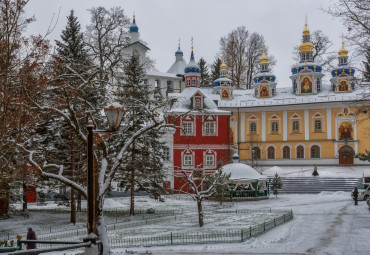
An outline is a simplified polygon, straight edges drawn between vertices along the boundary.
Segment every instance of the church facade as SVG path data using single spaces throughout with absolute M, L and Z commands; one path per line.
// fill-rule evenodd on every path
M 232 134 L 233 149 L 239 154 L 240 161 L 245 163 L 256 162 L 265 165 L 324 165 L 361 164 L 366 163 L 358 160 L 354 155 L 361 153 L 370 148 L 370 143 L 368 138 L 370 134 L 370 124 L 367 111 L 362 111 L 360 106 L 369 103 L 362 97 L 368 85 L 356 83 L 354 76 L 355 70 L 348 65 L 348 53 L 343 44 L 338 53 L 338 67 L 333 70 L 330 85 L 322 85 L 323 76 L 320 64 L 313 61 L 313 45 L 310 41 L 310 33 L 306 24 L 303 33 L 303 43 L 299 46 L 300 52 L 300 62 L 291 68 L 292 88 L 276 88 L 275 77 L 269 70 L 269 60 L 264 51 L 260 61 L 260 73 L 255 76 L 252 90 L 234 90 L 234 99 L 221 101 L 218 105 L 220 109 L 231 111 L 233 114 L 230 120 L 230 126 Z
M 370 84 L 358 83 L 355 78 L 355 69 L 348 64 L 348 53 L 343 44 L 338 53 L 338 66 L 331 71 L 330 84 L 323 84 L 322 66 L 313 60 L 313 50 L 314 46 L 310 40 L 310 33 L 306 22 L 299 48 L 300 52 L 300 61 L 291 68 L 291 87 L 281 88 L 277 86 L 276 77 L 270 70 L 269 59 L 264 50 L 260 60 L 260 72 L 253 77 L 252 89 L 247 90 L 234 88 L 233 81 L 228 78 L 227 67 L 223 61 L 220 67 L 220 77 L 213 82 L 213 87 L 201 87 L 199 68 L 195 61 L 193 47 L 189 64 L 185 61 L 179 43 L 174 62 L 167 72 L 147 72 L 147 85 L 158 89 L 158 101 L 167 97 L 177 99 L 167 114 L 168 121 L 178 127 L 175 131 L 169 133 L 165 139 L 168 143 L 166 163 L 169 173 L 166 187 L 175 191 L 186 190 L 182 176 L 182 171 L 189 172 L 195 170 L 204 174 L 211 174 L 221 165 L 230 163 L 233 157 L 244 163 L 254 166 L 258 164 L 263 165 L 339 165 L 368 164 L 357 159 L 355 155 L 370 150 L 370 124 L 368 111 L 362 110 L 362 105 L 368 105 L 370 100 L 365 98 Z M 138 40 L 135 20 L 132 29 L 133 39 L 130 47 L 141 47 L 145 54 L 149 48 L 133 41 Z

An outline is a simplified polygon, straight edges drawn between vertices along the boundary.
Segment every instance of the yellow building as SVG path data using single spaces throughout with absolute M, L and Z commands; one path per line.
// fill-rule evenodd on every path
M 264 165 L 273 165 L 354 164 L 368 163 L 360 161 L 354 157 L 357 153 L 364 153 L 366 149 L 370 150 L 370 124 L 367 111 L 360 111 L 359 102 L 363 97 L 365 87 L 355 82 L 354 74 L 355 70 L 348 65 L 348 53 L 343 44 L 338 53 L 339 66 L 332 73 L 331 84 L 323 86 L 322 81 L 323 74 L 320 64 L 313 61 L 313 46 L 310 40 L 310 33 L 306 24 L 303 33 L 303 43 L 299 46 L 300 52 L 300 62 L 292 68 L 292 88 L 276 88 L 275 75 L 269 71 L 269 60 L 264 51 L 260 61 L 260 73 L 254 77 L 253 89 L 247 90 L 234 90 L 232 99 L 218 101 L 219 109 L 232 111 L 233 115 L 230 120 L 231 138 L 234 144 L 233 148 L 239 155 L 241 162 L 250 163 L 251 159 L 262 161 Z M 360 101 L 362 106 L 364 101 Z

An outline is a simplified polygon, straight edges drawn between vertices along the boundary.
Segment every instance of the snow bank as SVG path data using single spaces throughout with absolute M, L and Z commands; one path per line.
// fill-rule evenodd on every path
M 274 166 L 270 168 L 265 172 L 269 172 L 270 174 L 273 173 L 273 175 L 276 173 L 280 176 L 284 174 L 285 170 L 280 167 L 276 166 Z
M 121 208 L 125 206 L 123 204 L 112 199 L 105 199 L 104 203 L 104 207 L 105 209 L 110 208 Z

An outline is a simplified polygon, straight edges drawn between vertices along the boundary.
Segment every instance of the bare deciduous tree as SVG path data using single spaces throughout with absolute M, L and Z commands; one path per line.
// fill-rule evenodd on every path
M 231 78 L 234 82 L 236 87 L 241 88 L 244 86 L 248 89 L 251 88 L 252 82 L 252 77 L 258 72 L 259 66 L 259 58 L 262 54 L 262 52 L 264 46 L 267 54 L 268 48 L 265 44 L 263 36 L 257 33 L 250 33 L 243 25 L 231 31 L 228 35 L 221 38 L 220 43 L 221 53 L 225 56 L 225 61 L 231 73 Z M 273 56 L 270 56 L 270 66 L 274 66 L 276 62 Z

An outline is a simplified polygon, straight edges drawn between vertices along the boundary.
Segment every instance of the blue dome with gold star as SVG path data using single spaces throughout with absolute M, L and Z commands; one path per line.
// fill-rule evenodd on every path
M 133 18 L 133 22 L 130 27 L 130 32 L 138 32 L 139 29 L 137 25 L 136 26 L 135 16 L 134 14 Z

